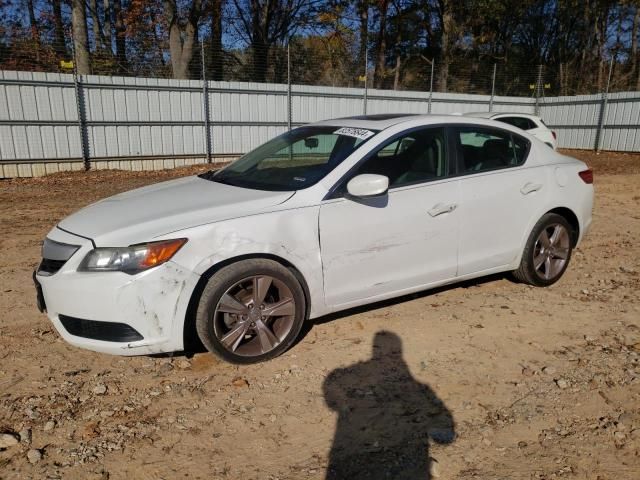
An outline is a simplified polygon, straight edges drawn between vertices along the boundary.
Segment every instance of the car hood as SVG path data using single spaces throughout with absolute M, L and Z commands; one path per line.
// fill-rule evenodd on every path
M 156 237 L 187 228 L 227 219 L 259 213 L 284 202 L 292 196 L 294 192 L 273 192 L 249 189 L 231 186 L 193 176 L 156 184 L 122 193 L 97 202 L 84 208 L 61 221 L 58 227 L 71 233 L 92 239 L 97 246 L 122 246 L 151 240 Z

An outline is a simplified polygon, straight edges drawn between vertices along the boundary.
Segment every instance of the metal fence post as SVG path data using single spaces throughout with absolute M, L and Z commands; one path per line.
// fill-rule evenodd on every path
M 430 85 L 429 91 L 428 108 L 428 113 L 430 114 L 432 110 L 433 85 L 434 73 L 434 69 L 435 59 L 434 57 L 431 61 Z
M 71 41 L 73 60 L 73 77 L 76 105 L 80 139 L 81 153 L 85 171 L 89 171 L 91 167 L 90 158 L 90 151 L 88 141 L 88 135 L 86 121 L 86 112 L 84 96 L 84 91 L 82 86 L 81 79 L 77 72 L 77 63 L 76 52 L 73 39 L 73 35 L 71 32 Z
M 535 93 L 535 109 L 534 111 L 536 116 L 540 116 L 540 107 L 539 105 L 540 93 L 542 86 L 542 76 L 543 64 L 538 65 L 538 70 L 536 82 Z
M 364 83 L 363 106 L 363 114 L 366 115 L 367 113 L 367 105 L 368 83 L 368 45 L 365 49 L 364 68 Z
M 603 92 L 596 134 L 594 150 L 599 153 L 600 147 L 602 132 L 606 118 L 607 109 L 608 103 L 608 94 L 609 90 L 614 58 L 612 57 L 610 61 L 608 76 L 605 91 Z
M 495 62 L 493 65 L 492 84 L 491 91 L 491 95 L 489 105 L 489 112 L 493 112 L 493 105 L 495 93 L 495 85 L 496 75 L 497 65 Z
M 212 148 L 210 124 L 210 110 L 208 88 L 208 82 L 206 76 L 204 40 L 201 40 L 201 60 L 202 76 L 203 88 L 202 92 L 203 96 L 203 111 L 205 131 L 205 142 L 207 163 L 212 163 Z
M 290 49 L 290 41 L 287 44 L 287 118 L 288 130 L 291 131 L 292 127 L 292 101 L 291 78 L 291 72 Z

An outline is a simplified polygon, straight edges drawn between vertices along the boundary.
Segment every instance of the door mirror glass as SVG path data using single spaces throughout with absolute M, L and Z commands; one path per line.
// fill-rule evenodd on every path
M 373 174 L 360 174 L 350 180 L 347 185 L 347 192 L 354 197 L 370 197 L 383 195 L 387 193 L 389 185 L 389 178 L 383 175 Z

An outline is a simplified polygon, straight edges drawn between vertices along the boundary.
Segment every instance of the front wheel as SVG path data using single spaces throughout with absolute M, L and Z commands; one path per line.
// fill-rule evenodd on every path
M 573 244 L 572 243 L 573 232 L 572 228 L 565 218 L 556 214 L 550 213 L 544 215 L 535 225 L 526 243 L 519 268 L 512 273 L 519 281 L 537 286 L 548 286 L 559 280 L 568 266 L 571 257 Z
M 306 309 L 304 292 L 297 278 L 289 269 L 274 261 L 265 259 L 249 259 L 226 266 L 212 276 L 202 293 L 196 316 L 196 326 L 199 337 L 208 350 L 233 363 L 248 364 L 267 360 L 278 356 L 291 346 L 300 332 L 305 316 Z

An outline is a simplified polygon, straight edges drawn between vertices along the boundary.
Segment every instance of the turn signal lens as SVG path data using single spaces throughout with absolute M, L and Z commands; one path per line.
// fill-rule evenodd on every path
M 593 184 L 593 172 L 591 168 L 589 168 L 589 169 L 581 171 L 578 173 L 581 179 L 587 184 Z
M 167 261 L 174 256 L 175 253 L 186 243 L 186 239 L 177 239 L 175 240 L 163 241 L 146 244 L 147 249 L 146 254 L 140 261 L 139 264 L 142 269 L 149 268 L 159 265 Z

